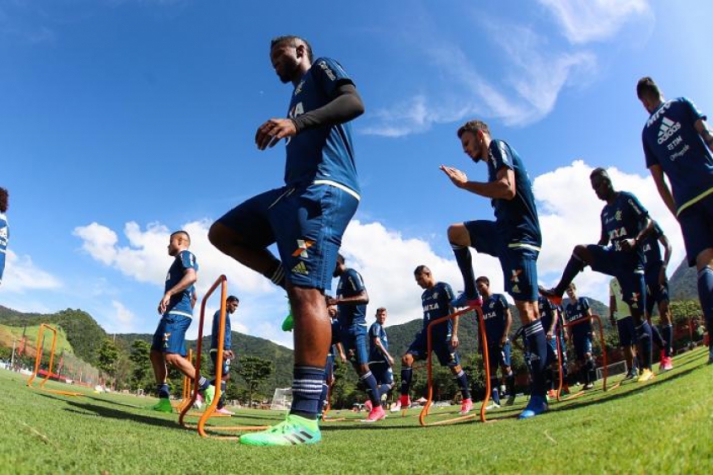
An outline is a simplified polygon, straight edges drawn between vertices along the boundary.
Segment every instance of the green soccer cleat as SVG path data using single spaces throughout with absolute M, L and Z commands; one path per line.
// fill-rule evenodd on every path
M 287 446 L 307 444 L 314 444 L 321 441 L 321 435 L 317 421 L 304 418 L 296 415 L 290 414 L 285 421 L 263 431 L 243 435 L 239 438 L 241 444 L 256 446 Z
M 294 326 L 294 321 L 293 316 L 291 310 L 290 313 L 287 315 L 282 324 L 282 330 L 286 332 L 290 332 L 293 330 Z
M 169 399 L 167 398 L 161 398 L 157 404 L 151 407 L 151 410 L 159 412 L 168 413 L 172 413 L 173 411 L 173 407 Z
M 206 406 L 210 405 L 214 397 L 215 393 L 215 386 L 211 384 L 206 388 L 202 391 L 202 393 Z

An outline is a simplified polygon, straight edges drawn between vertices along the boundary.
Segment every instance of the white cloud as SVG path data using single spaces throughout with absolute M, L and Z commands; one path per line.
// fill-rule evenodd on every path
M 123 304 L 116 300 L 112 300 L 111 303 L 114 312 L 106 317 L 104 320 L 107 326 L 105 330 L 109 333 L 127 333 L 135 331 L 136 315 Z
M 62 287 L 62 283 L 58 278 L 36 266 L 29 255 L 23 255 L 19 256 L 9 249 L 6 255 L 6 265 L 0 290 L 4 292 L 13 293 L 23 293 L 28 290 L 32 291 L 39 290 L 50 290 Z
M 633 19 L 650 13 L 649 5 L 647 0 L 538 0 L 542 5 L 552 12 L 562 29 L 565 36 L 571 43 L 578 44 L 609 39 L 617 33 L 625 23 Z

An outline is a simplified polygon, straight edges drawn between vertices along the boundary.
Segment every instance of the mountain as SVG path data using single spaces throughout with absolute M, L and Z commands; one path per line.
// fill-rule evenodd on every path
M 688 267 L 687 260 L 684 258 L 669 279 L 669 293 L 671 300 L 698 300 L 697 281 L 697 272 L 695 267 Z

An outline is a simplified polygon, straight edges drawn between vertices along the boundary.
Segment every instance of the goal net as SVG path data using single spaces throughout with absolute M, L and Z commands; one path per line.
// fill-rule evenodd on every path
M 291 405 L 292 399 L 292 388 L 276 388 L 275 390 L 270 408 L 272 410 L 289 410 Z

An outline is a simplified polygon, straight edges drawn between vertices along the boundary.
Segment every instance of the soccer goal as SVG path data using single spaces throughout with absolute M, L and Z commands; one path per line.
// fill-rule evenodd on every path
M 292 399 L 292 388 L 276 388 L 275 390 L 270 408 L 272 410 L 289 410 L 291 405 Z
M 624 360 L 611 364 L 607 366 L 608 374 L 610 376 L 614 376 L 620 374 L 626 374 L 628 370 L 627 362 Z M 596 374 L 597 380 L 602 379 L 603 375 L 604 367 L 600 367 L 596 369 Z

